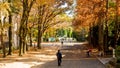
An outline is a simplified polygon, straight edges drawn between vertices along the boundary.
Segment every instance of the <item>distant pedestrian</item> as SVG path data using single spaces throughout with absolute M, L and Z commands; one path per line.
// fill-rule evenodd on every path
M 63 45 L 63 41 L 61 41 L 61 45 Z
M 90 48 L 87 52 L 87 57 L 90 57 L 91 50 Z
M 58 52 L 56 54 L 58 62 L 58 66 L 61 66 L 62 58 L 62 54 L 59 49 Z

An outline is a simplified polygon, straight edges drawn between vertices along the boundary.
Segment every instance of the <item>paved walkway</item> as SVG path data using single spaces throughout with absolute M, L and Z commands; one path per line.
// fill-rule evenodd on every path
M 81 44 L 73 44 L 75 45 L 70 45 L 56 46 L 58 45 L 50 46 L 51 47 L 47 46 L 44 47 L 49 47 L 50 48 L 45 50 L 46 52 L 37 51 L 28 53 L 28 54 L 31 54 L 25 57 L 21 57 L 15 58 L 13 56 L 13 60 L 12 57 L 10 60 L 9 58 L 3 59 L 1 57 L 0 62 L 0 68 L 105 68 L 104 64 L 101 63 L 95 56 L 91 54 L 91 56 L 90 57 L 86 57 L 86 49 L 87 49 L 85 45 Z M 61 49 L 61 51 L 63 55 L 62 64 L 61 66 L 57 66 L 57 62 L 55 52 L 56 54 L 57 49 Z M 52 51 L 54 52 L 49 52 Z M 62 48 L 59 48 L 60 47 Z
M 31 67 L 34 68 L 105 68 L 105 66 L 93 55 L 90 56 L 92 57 L 86 57 L 86 53 L 85 50 L 87 49 L 85 45 L 72 45 L 74 46 L 70 45 L 72 46 L 68 45 L 69 46 L 64 45 L 66 46 L 62 46 L 61 51 L 64 56 L 63 58 L 62 65 L 61 66 L 57 66 L 57 60 L 47 62 L 41 65 L 42 64 L 35 66 Z
M 112 58 L 99 58 L 98 56 L 98 60 L 105 65 L 107 63 L 114 58 L 110 57 Z
M 48 62 L 42 65 L 33 66 L 32 68 L 101 68 L 105 68 L 103 64 L 100 62 L 98 61 L 100 60 L 94 59 L 83 59 L 79 60 L 63 60 L 62 65 L 59 67 L 58 67 L 56 63 L 57 63 L 56 59 L 55 61 Z

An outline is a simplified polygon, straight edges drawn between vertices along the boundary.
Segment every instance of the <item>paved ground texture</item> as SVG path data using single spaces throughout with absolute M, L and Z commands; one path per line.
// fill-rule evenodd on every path
M 103 64 L 102 64 L 96 59 L 83 59 L 79 60 L 63 60 L 62 65 L 59 67 L 58 67 L 56 63 L 58 62 L 56 61 L 54 61 L 48 62 L 42 65 L 33 66 L 32 68 L 101 68 L 105 68 Z
M 63 46 L 59 45 L 50 46 L 46 46 L 42 47 L 46 50 L 42 50 L 42 53 L 41 51 L 29 52 L 28 53 L 26 56 L 20 57 L 15 58 L 15 57 L 3 59 L 0 58 L 0 68 L 105 68 L 105 67 L 92 53 L 90 57 L 88 57 L 86 56 L 86 52 L 87 48 L 86 45 L 82 44 L 66 45 L 64 44 Z M 63 55 L 62 64 L 61 66 L 57 66 L 56 53 L 58 49 L 61 49 L 61 51 Z

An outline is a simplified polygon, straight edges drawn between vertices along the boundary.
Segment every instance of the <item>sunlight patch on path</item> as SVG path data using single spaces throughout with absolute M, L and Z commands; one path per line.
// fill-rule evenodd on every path
M 56 55 L 52 55 L 40 54 L 36 54 L 38 55 L 34 55 L 31 57 L 18 58 L 14 61 L 11 60 L 11 62 L 7 63 L 7 60 L 5 64 L 5 61 L 4 63 L 0 63 L 0 68 L 31 68 L 32 66 L 43 65 L 49 62 L 57 60 L 56 59 Z
M 42 54 L 44 55 L 40 54 L 42 55 L 35 55 L 33 56 L 42 58 L 51 59 L 56 59 L 56 56 L 54 55 L 46 55 Z
M 30 68 L 35 65 L 45 64 L 45 62 L 38 62 L 40 63 L 36 62 L 25 63 L 23 62 L 14 62 L 12 63 L 8 63 L 4 64 L 0 63 L 0 68 Z
M 34 58 L 31 58 L 31 59 L 27 57 L 28 58 L 18 58 L 17 61 L 12 62 L 8 63 L 0 63 L 0 68 L 31 68 L 32 66 L 43 65 L 49 62 L 54 61 L 56 60 L 56 56 L 54 55 L 46 55 L 42 54 L 44 55 L 34 55 L 33 57 L 38 60 L 31 61 L 26 61 L 28 62 L 24 61 L 22 61 L 20 60 L 27 59 L 31 60 Z M 37 61 L 39 60 L 40 60 L 41 61 Z

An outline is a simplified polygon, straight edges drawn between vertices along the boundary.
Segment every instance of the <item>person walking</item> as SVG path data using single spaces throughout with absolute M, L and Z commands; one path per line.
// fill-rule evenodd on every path
M 61 66 L 62 58 L 62 54 L 59 49 L 58 52 L 56 54 L 58 62 L 58 66 Z
M 87 52 L 87 57 L 90 57 L 91 50 L 90 48 Z
M 63 45 L 63 41 L 61 41 L 61 45 Z

